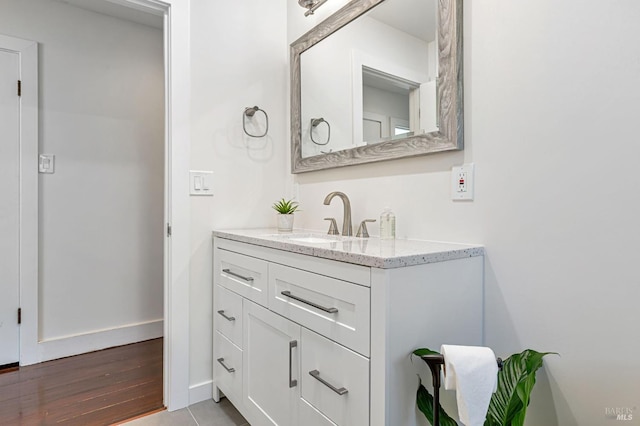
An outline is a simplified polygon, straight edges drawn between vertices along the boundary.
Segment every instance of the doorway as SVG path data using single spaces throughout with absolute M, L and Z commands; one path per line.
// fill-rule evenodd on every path
M 190 246 L 189 242 L 190 202 L 188 191 L 173 191 L 172 188 L 188 188 L 190 132 L 189 102 L 190 84 L 189 2 L 181 0 L 91 0 L 86 3 L 113 3 L 153 13 L 163 17 L 165 88 L 165 196 L 164 219 L 173 229 L 172 236 L 164 239 L 164 371 L 164 402 L 170 411 L 186 407 L 189 401 L 189 314 L 189 274 Z M 21 203 L 20 245 L 20 293 L 23 320 L 20 331 L 20 364 L 27 365 L 41 362 L 45 356 L 45 344 L 39 340 L 38 247 L 38 84 L 37 68 L 38 54 L 38 43 L 18 44 L 15 50 L 20 51 L 22 80 L 29 83 L 30 90 L 23 90 L 21 132 L 24 143 L 20 148 Z M 4 2 L 2 15 L 7 16 L 7 6 L 12 2 Z M 29 1 L 34 8 L 34 16 L 43 13 Z M 12 33 L 0 26 L 0 32 Z

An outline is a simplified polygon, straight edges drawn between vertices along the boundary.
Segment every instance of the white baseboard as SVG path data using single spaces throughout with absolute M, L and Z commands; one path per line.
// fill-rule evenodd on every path
M 85 353 L 161 337 L 163 336 L 163 320 L 155 320 L 151 321 L 123 326 L 109 329 L 98 330 L 86 333 L 66 336 L 49 339 L 38 342 L 38 351 L 37 362 L 42 362 L 51 360 Z
M 212 399 L 213 395 L 213 381 L 209 380 L 189 387 L 189 405 L 191 405 L 203 401 Z

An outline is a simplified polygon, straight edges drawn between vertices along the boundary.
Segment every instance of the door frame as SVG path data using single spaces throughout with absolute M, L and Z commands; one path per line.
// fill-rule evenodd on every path
M 37 330 L 38 290 L 38 162 L 38 46 L 36 42 L 4 35 L 0 35 L 0 49 L 18 54 L 19 60 L 19 78 L 22 82 L 22 91 L 19 101 L 19 223 L 19 299 L 23 314 L 24 322 L 29 324 L 20 326 L 19 352 L 20 364 L 29 364 L 36 355 Z
M 172 228 L 171 236 L 165 236 L 164 249 L 164 353 L 163 370 L 164 404 L 171 412 L 189 405 L 189 275 L 190 249 L 190 207 L 188 174 L 190 161 L 190 30 L 189 26 L 190 0 L 102 0 L 162 16 L 164 21 L 163 31 L 165 90 L 165 152 L 164 213 L 165 223 Z M 20 334 L 20 365 L 27 365 L 42 362 L 43 348 L 39 341 L 38 324 L 38 140 L 38 47 L 36 42 L 0 36 L 0 40 L 15 48 L 20 57 L 20 77 L 23 82 L 23 95 L 21 99 L 20 194 L 20 298 L 23 316 Z
M 37 167 L 37 144 L 37 122 L 38 118 L 37 101 L 37 44 L 31 41 L 18 38 L 0 35 L 0 49 L 18 55 L 19 66 L 18 79 L 31 87 L 36 86 L 36 91 L 22 91 L 22 96 L 18 97 L 19 107 L 19 127 L 18 131 L 19 145 L 19 206 L 18 253 L 19 263 L 18 274 L 19 306 L 30 296 L 23 294 L 23 281 L 33 281 L 34 264 L 32 254 L 37 254 L 37 226 L 35 235 L 35 245 L 32 225 L 34 217 L 37 225 L 37 195 L 27 190 L 32 186 L 33 182 L 28 179 L 23 182 L 23 171 L 33 167 Z M 23 351 L 22 344 L 24 332 L 20 327 L 18 345 L 19 359 Z M 37 266 L 37 256 L 35 260 Z

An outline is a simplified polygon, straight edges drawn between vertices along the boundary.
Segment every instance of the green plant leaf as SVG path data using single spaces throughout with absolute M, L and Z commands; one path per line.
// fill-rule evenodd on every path
M 503 362 L 503 368 L 498 373 L 498 381 L 497 392 L 492 395 L 486 419 L 484 426 L 523 426 L 526 412 L 530 400 L 530 396 L 536 381 L 535 376 L 536 372 L 543 364 L 543 357 L 554 352 L 541 353 L 528 349 L 518 354 L 513 354 Z
M 433 425 L 434 416 L 433 405 L 433 397 L 420 381 L 417 392 L 416 401 L 418 408 L 425 416 L 431 425 Z M 444 410 L 440 404 L 439 407 L 439 426 L 457 426 L 457 422 L 450 417 Z
M 272 208 L 281 214 L 291 214 L 298 210 L 299 206 L 297 202 L 292 200 L 286 200 L 283 198 L 272 205 Z
M 419 357 L 423 356 L 424 355 L 429 355 L 440 354 L 439 352 L 431 350 L 427 348 L 420 348 L 413 351 L 413 354 Z

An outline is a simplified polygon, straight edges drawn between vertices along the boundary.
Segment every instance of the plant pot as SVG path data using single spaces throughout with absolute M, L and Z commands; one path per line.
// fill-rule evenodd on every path
M 278 232 L 292 232 L 294 219 L 294 215 L 292 214 L 277 214 L 277 224 Z

